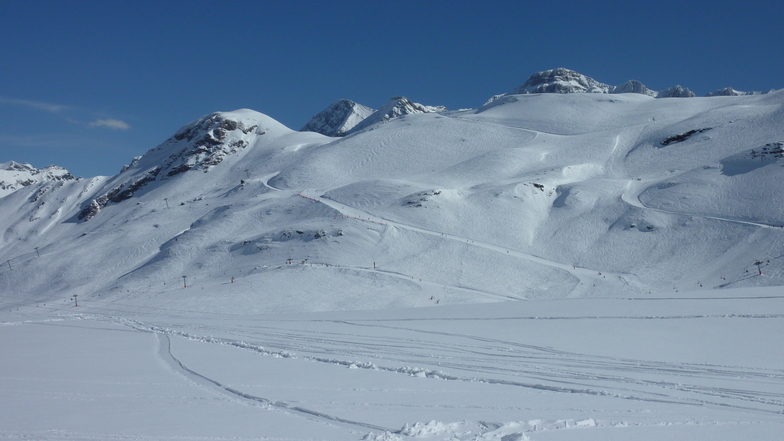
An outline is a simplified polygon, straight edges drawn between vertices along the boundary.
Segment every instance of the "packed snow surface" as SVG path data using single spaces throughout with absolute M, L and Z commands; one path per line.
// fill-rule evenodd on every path
M 75 440 L 115 439 L 120 440 L 258 440 L 262 439 L 319 440 L 631 440 L 689 439 L 694 440 L 779 439 L 784 430 L 784 354 L 779 347 L 784 318 L 784 294 L 779 287 L 688 292 L 673 296 L 545 300 L 403 309 L 264 315 L 198 312 L 174 307 L 145 306 L 95 299 L 73 306 L 73 301 L 63 300 L 0 314 L 2 361 L 0 365 L 0 439 Z
M 289 129 L 268 116 L 248 109 L 207 115 L 179 129 L 170 139 L 133 160 L 117 176 L 74 179 L 13 163 L 1 166 L 3 183 L 15 172 L 23 182 L 0 197 L 0 354 L 0 439 L 83 440 L 195 439 L 398 440 L 778 439 L 784 431 L 784 353 L 779 342 L 784 329 L 784 150 L 784 93 L 681 99 L 655 99 L 631 82 L 633 94 L 507 94 L 478 109 L 450 112 L 442 108 L 408 109 L 401 99 L 381 109 L 374 120 L 343 139 Z

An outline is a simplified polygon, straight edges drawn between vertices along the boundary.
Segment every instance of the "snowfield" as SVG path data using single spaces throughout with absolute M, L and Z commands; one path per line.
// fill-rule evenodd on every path
M 0 439 L 73 440 L 500 440 L 778 440 L 784 433 L 784 206 L 784 91 L 761 95 L 658 99 L 644 94 L 504 94 L 479 109 L 408 114 L 361 126 L 342 138 L 289 130 L 269 116 L 248 109 L 210 114 L 181 128 L 173 137 L 129 163 L 117 176 L 71 179 L 14 163 L 4 164 L 0 217 Z
M 126 305 L 102 301 L 76 308 L 68 301 L 38 307 L 44 311 L 2 314 L 2 388 L 0 437 L 15 439 L 199 439 L 357 439 L 564 440 L 587 439 L 778 439 L 784 429 L 784 353 L 780 349 L 784 302 L 784 292 L 778 287 L 682 293 L 677 297 L 542 300 L 423 308 L 268 315 L 213 314 L 153 307 L 144 315 L 129 313 Z

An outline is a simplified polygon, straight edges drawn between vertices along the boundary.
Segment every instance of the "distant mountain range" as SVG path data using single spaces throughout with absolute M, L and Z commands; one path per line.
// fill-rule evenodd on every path
M 690 89 L 678 85 L 659 91 L 648 89 L 641 81 L 631 80 L 617 86 L 608 85 L 575 71 L 563 68 L 559 68 L 535 73 L 528 78 L 525 83 L 509 92 L 491 97 L 485 104 L 504 96 L 523 94 L 546 93 L 568 94 L 573 93 L 596 93 L 615 94 L 630 93 L 641 94 L 657 98 L 688 98 L 696 96 Z M 329 136 L 344 136 L 363 129 L 371 125 L 409 114 L 447 111 L 444 106 L 426 106 L 412 102 L 405 97 L 394 97 L 379 110 L 375 112 L 370 108 L 345 99 L 335 102 L 309 120 L 301 130 L 317 132 Z M 743 92 L 727 87 L 707 94 L 706 97 L 755 95 L 769 93 L 773 89 L 763 92 Z

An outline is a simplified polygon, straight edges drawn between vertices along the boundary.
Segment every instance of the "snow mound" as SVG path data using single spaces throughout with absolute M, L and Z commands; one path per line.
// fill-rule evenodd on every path
M 419 422 L 412 425 L 406 424 L 399 430 L 395 432 L 387 432 L 377 435 L 371 432 L 365 435 L 362 439 L 366 441 L 400 441 L 411 438 L 464 441 L 526 441 L 530 439 L 524 432 L 531 431 L 536 427 L 534 423 L 516 422 L 502 424 L 486 422 L 477 422 L 465 421 L 448 423 L 432 420 L 426 423 Z

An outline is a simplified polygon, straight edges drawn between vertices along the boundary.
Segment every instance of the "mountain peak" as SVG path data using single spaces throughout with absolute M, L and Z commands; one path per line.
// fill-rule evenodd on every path
M 679 85 L 674 86 L 659 92 L 655 97 L 661 98 L 676 97 L 680 97 L 687 98 L 697 96 L 692 91 Z
M 14 161 L 10 161 L 5 163 L 0 164 L 0 197 L 3 197 L 23 187 L 34 184 L 47 181 L 63 181 L 77 179 L 69 172 L 64 168 L 53 165 L 48 166 L 42 169 L 38 169 L 28 163 L 18 163 Z
M 644 84 L 639 81 L 635 80 L 630 80 L 620 85 L 613 87 L 611 93 L 617 94 L 624 93 L 633 93 L 642 94 L 654 97 L 658 96 L 658 92 L 648 89 Z
M 338 136 L 342 136 L 363 120 L 372 114 L 375 110 L 347 99 L 342 99 L 333 103 L 324 110 L 314 116 L 304 125 L 300 131 L 310 131 L 333 137 Z
M 693 92 L 680 86 L 675 86 L 658 92 L 647 88 L 644 84 L 636 80 L 630 80 L 618 86 L 612 86 L 598 81 L 592 78 L 572 70 L 563 68 L 559 68 L 536 73 L 529 77 L 524 84 L 505 94 L 497 95 L 489 99 L 486 105 L 502 96 L 520 94 L 547 93 L 565 94 L 570 93 L 605 93 L 610 94 L 633 93 L 642 94 L 657 98 L 674 97 L 692 97 L 696 96 Z
M 711 92 L 705 95 L 706 97 L 721 96 L 739 96 L 758 95 L 770 93 L 773 89 L 766 91 L 753 91 L 745 92 L 736 90 L 731 87 L 726 87 L 713 92 Z
M 551 93 L 609 93 L 611 86 L 597 81 L 590 77 L 584 75 L 572 70 L 563 68 L 558 68 L 536 73 L 530 76 L 523 85 L 513 90 L 510 94 Z
M 349 131 L 348 130 L 347 134 L 356 132 L 377 123 L 383 123 L 405 115 L 426 113 L 443 112 L 447 111 L 447 108 L 443 106 L 427 106 L 413 102 L 407 98 L 402 96 L 394 96 L 385 105 L 362 121 Z
M 258 137 L 266 135 L 268 137 L 291 132 L 291 130 L 275 120 L 261 113 L 247 109 L 241 109 L 230 112 L 216 112 L 198 119 L 182 127 L 168 140 L 139 157 L 134 158 L 132 162 L 123 168 L 110 189 L 88 203 L 77 217 L 81 220 L 88 220 L 94 216 L 109 203 L 118 203 L 130 198 L 138 191 L 155 181 L 165 180 L 190 170 L 201 170 L 206 172 L 229 156 L 236 154 L 254 143 Z

